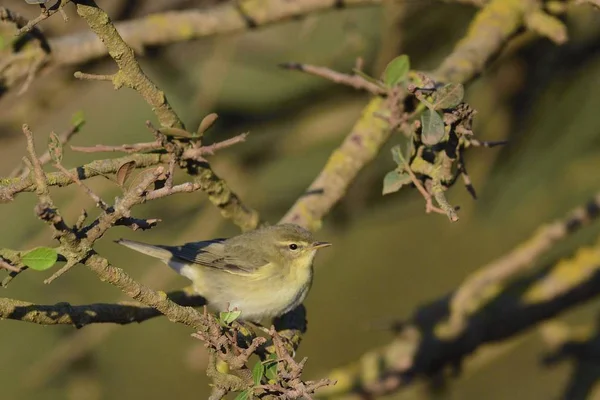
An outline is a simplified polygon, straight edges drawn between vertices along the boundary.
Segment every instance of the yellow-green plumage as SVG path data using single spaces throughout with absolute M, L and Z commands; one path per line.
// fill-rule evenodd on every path
M 313 269 L 313 259 L 318 249 L 330 245 L 324 242 L 315 242 L 310 232 L 294 224 L 283 224 L 260 228 L 231 238 L 188 243 L 178 246 L 151 245 L 123 239 L 116 242 L 144 254 L 160 259 L 176 271 L 191 280 L 197 293 L 205 297 L 211 307 L 220 312 L 236 308 L 242 312 L 241 318 L 257 322 L 263 319 L 279 316 L 300 305 L 307 295 L 312 283 Z

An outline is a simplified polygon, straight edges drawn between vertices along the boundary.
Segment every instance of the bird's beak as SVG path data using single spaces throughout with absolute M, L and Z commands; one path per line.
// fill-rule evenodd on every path
M 331 246 L 332 244 L 328 242 L 315 242 L 312 244 L 312 248 L 317 249 Z

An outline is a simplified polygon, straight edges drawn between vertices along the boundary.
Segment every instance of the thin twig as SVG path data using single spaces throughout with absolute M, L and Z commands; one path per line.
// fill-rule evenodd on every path
M 204 146 L 204 145 L 198 148 L 192 148 L 185 150 L 182 156 L 183 159 L 199 159 L 206 155 L 214 155 L 216 151 L 230 147 L 234 145 L 245 141 L 249 133 L 246 132 L 225 140 L 210 145 Z
M 166 186 L 160 189 L 154 190 L 148 193 L 144 196 L 146 200 L 153 200 L 164 197 L 174 194 L 179 193 L 188 193 L 196 191 L 201 189 L 201 185 L 197 183 L 188 182 L 181 184 L 170 187 Z
M 408 173 L 410 177 L 412 182 L 424 198 L 426 202 L 426 213 L 434 212 L 441 214 L 446 214 L 442 209 L 437 207 L 433 205 L 432 196 L 423 186 L 412 170 L 409 164 L 404 159 L 404 170 Z
M 50 284 L 51 283 L 58 278 L 68 271 L 77 264 L 77 262 L 73 260 L 69 260 L 65 265 L 48 278 L 44 280 L 45 285 L 46 284 Z
M 59 135 L 58 135 L 60 143 L 64 145 L 77 133 L 81 130 L 79 125 L 75 125 L 64 131 Z M 9 177 L 19 177 L 23 180 L 29 172 L 25 165 L 21 165 L 10 173 Z M 50 162 L 51 157 L 48 149 L 39 158 L 41 164 L 44 165 Z
M 131 144 L 117 145 L 113 146 L 107 145 L 97 145 L 88 147 L 80 146 L 70 146 L 73 151 L 89 153 L 102 152 L 116 152 L 133 153 L 156 150 L 163 149 L 162 141 L 155 141 L 153 142 L 146 142 Z M 183 159 L 195 159 L 204 155 L 214 155 L 216 151 L 226 148 L 245 141 L 249 133 L 243 133 L 234 137 L 209 145 L 185 150 L 182 156 Z
M 85 4 L 77 2 L 77 13 L 87 22 L 91 29 L 101 40 L 119 68 L 113 83 L 116 88 L 129 87 L 137 91 L 151 107 L 162 127 L 184 130 L 184 124 L 177 114 L 172 108 L 165 95 L 148 77 L 141 68 L 135 57 L 133 50 L 123 39 L 107 14 L 92 0 L 86 0 Z M 255 229 L 259 223 L 258 213 L 243 204 L 236 194 L 232 191 L 224 180 L 217 176 L 207 163 L 203 163 L 197 166 L 199 171 L 195 180 L 202 190 L 206 192 L 211 202 L 218 207 L 222 214 L 233 221 L 243 230 Z M 172 154 L 176 157 L 180 154 Z
M 0 258 L 0 267 L 9 271 L 18 273 L 22 270 L 21 269 L 12 265 L 5 261 Z
M 367 80 L 360 75 L 356 74 L 351 75 L 338 72 L 325 67 L 322 67 L 313 65 L 296 63 L 282 63 L 280 67 L 291 70 L 295 70 L 308 73 L 331 81 L 335 83 L 342 84 L 352 87 L 358 90 L 365 90 L 375 95 L 380 95 L 387 94 L 387 89 Z
M 72 0 L 59 0 L 56 4 L 56 6 L 50 9 L 43 8 L 39 16 L 31 20 L 17 32 L 20 35 L 29 32 L 38 24 L 43 21 L 49 18 L 58 12 L 62 12 L 62 7 L 63 7 Z
M 116 74 L 94 74 L 84 73 L 80 71 L 76 71 L 73 76 L 77 79 L 85 80 L 98 81 L 112 81 L 116 78 Z
M 61 171 L 63 173 L 67 175 L 79 186 L 85 191 L 87 195 L 95 201 L 96 205 L 102 209 L 102 210 L 106 211 L 110 206 L 100 198 L 100 196 L 95 193 L 86 185 L 78 178 L 76 174 L 71 174 L 71 172 L 65 168 L 62 164 L 58 163 L 54 163 L 54 167 Z
M 30 22 L 27 19 L 19 14 L 8 9 L 4 7 L 0 7 L 0 21 L 5 21 L 14 23 L 19 30 L 20 30 Z M 48 51 L 50 47 L 46 38 L 39 28 L 33 26 L 27 31 L 40 42 L 40 46 L 44 51 Z
M 162 143 L 157 141 L 152 142 L 148 142 L 132 144 L 128 144 L 112 146 L 106 145 L 97 145 L 89 147 L 77 146 L 69 146 L 74 151 L 87 153 L 106 152 L 117 152 L 132 153 L 148 151 L 162 149 Z

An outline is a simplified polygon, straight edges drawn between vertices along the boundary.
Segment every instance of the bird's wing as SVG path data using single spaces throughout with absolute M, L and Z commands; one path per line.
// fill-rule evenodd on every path
M 225 239 L 215 239 L 213 240 L 187 243 L 181 246 L 167 248 L 176 257 L 189 262 L 235 274 L 245 274 L 250 273 L 268 262 L 251 249 L 237 244 L 228 244 Z

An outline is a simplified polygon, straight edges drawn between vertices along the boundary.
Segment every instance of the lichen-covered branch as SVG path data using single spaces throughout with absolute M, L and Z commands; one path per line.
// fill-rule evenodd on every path
M 398 114 L 398 103 L 385 101 L 375 96 L 363 110 L 362 115 L 341 145 L 333 152 L 324 168 L 307 190 L 295 203 L 281 221 L 298 223 L 310 229 L 319 229 L 322 219 L 343 196 L 360 171 L 374 158 L 390 136 L 392 130 L 383 116 Z M 523 25 L 527 16 L 542 12 L 543 3 L 536 0 L 489 0 L 480 10 L 470 25 L 467 35 L 458 43 L 453 51 L 432 74 L 441 82 L 465 83 L 474 78 L 482 69 L 503 47 L 506 43 Z M 294 64 L 295 69 L 302 70 L 301 66 Z M 348 83 L 346 78 L 343 83 Z
M 134 280 L 121 269 L 113 266 L 104 258 L 98 255 L 92 248 L 94 242 L 120 218 L 126 216 L 131 207 L 144 201 L 144 196 L 148 187 L 162 175 L 164 169 L 160 166 L 155 170 L 144 173 L 139 183 L 126 191 L 111 214 L 105 212 L 94 226 L 97 231 L 94 237 L 83 236 L 65 223 L 58 210 L 55 206 L 49 193 L 47 182 L 38 157 L 35 152 L 32 132 L 24 124 L 23 131 L 27 140 L 27 145 L 36 192 L 39 200 L 36 210 L 38 217 L 49 225 L 54 232 L 54 237 L 59 241 L 61 254 L 66 258 L 67 262 L 75 263 L 80 262 L 86 265 L 97 274 L 100 279 L 112 284 L 134 299 L 148 306 L 155 308 L 164 314 L 172 321 L 182 323 L 199 330 L 207 330 L 210 324 L 206 316 L 189 307 L 181 307 L 169 299 L 165 293 L 155 291 L 142 285 Z
M 85 305 L 72 305 L 68 303 L 59 303 L 52 305 L 43 305 L 7 298 L 0 298 L 0 318 L 24 321 L 42 325 L 72 325 L 78 328 L 91 324 L 102 323 L 128 324 L 133 323 L 140 323 L 152 318 L 163 315 L 157 309 L 131 302 L 112 303 L 100 303 Z M 181 306 L 191 306 L 196 307 L 205 305 L 205 300 L 187 289 L 168 293 L 166 298 Z
M 557 243 L 590 222 L 600 216 L 600 193 L 585 206 L 573 209 L 566 218 L 540 227 L 533 236 L 502 257 L 481 268 L 467 278 L 452 297 L 450 304 L 450 316 L 448 322 L 439 327 L 441 333 L 450 337 L 460 334 L 467 323 L 469 316 L 473 310 L 478 310 L 486 304 L 489 296 L 493 296 L 493 288 L 502 284 L 509 279 L 534 267 L 536 259 L 553 247 Z
M 480 10 L 470 24 L 467 33 L 456 45 L 453 51 L 440 65 L 434 72 L 435 78 L 443 82 L 459 82 L 466 83 L 478 75 L 492 58 L 499 53 L 509 39 L 515 35 L 525 24 L 532 19 L 538 23 L 527 24 L 527 28 L 555 39 L 555 42 L 562 43 L 566 38 L 564 26 L 559 20 L 543 11 L 543 2 L 538 0 L 491 0 Z M 556 33 L 557 30 L 564 32 L 564 34 Z
M 387 121 L 382 116 L 387 114 L 390 107 L 384 99 L 377 97 L 370 101 L 350 133 L 332 154 L 323 169 L 307 190 L 294 204 L 281 221 L 298 224 L 314 231 L 321 228 L 322 219 L 345 194 L 349 186 L 363 167 L 375 158 L 379 151 L 391 134 L 391 129 Z
M 215 6 L 207 9 L 194 9 L 173 11 L 150 15 L 141 18 L 116 23 L 115 28 L 126 43 L 138 53 L 143 53 L 145 47 L 156 46 L 163 46 L 174 43 L 188 41 L 208 36 L 238 32 L 311 14 L 335 9 L 341 6 L 355 7 L 380 4 L 381 0 L 349 0 L 340 2 L 336 0 L 299 0 L 292 2 L 284 0 L 267 0 L 258 2 L 250 0 L 222 2 Z M 52 38 L 42 47 L 32 47 L 8 56 L 1 64 L 12 65 L 12 68 L 0 69 L 0 81 L 9 88 L 31 75 L 28 71 L 36 73 L 46 66 L 80 65 L 108 55 L 107 48 L 97 36 L 89 32 L 82 32 L 56 38 Z M 19 27 L 26 23 L 22 22 Z
M 121 37 L 107 14 L 97 6 L 93 0 L 75 1 L 79 15 L 86 20 L 91 29 L 95 32 L 105 45 L 110 55 L 118 65 L 119 71 L 113 75 L 112 80 L 117 89 L 124 85 L 132 88 L 138 92 L 152 108 L 162 126 L 169 128 L 183 129 L 184 124 L 170 106 L 164 93 L 156 87 L 144 73 L 135 58 L 133 50 Z M 195 181 L 208 196 L 210 201 L 219 208 L 223 216 L 230 219 L 244 230 L 250 230 L 256 228 L 259 222 L 258 213 L 245 205 L 229 187 L 225 181 L 217 176 L 207 162 L 193 164 L 198 171 Z
M 593 246 L 580 248 L 572 257 L 560 261 L 538 273 L 513 281 L 507 281 L 503 272 L 507 270 L 514 272 L 512 268 L 485 268 L 475 274 L 484 285 L 478 288 L 486 292 L 485 298 L 462 299 L 470 313 L 462 319 L 461 329 L 449 334 L 448 319 L 452 318 L 449 312 L 456 296 L 445 296 L 416 310 L 409 320 L 396 325 L 397 335 L 388 345 L 366 353 L 355 363 L 332 371 L 329 377 L 338 381 L 337 386 L 324 389 L 324 397 L 341 398 L 355 394 L 378 396 L 394 392 L 414 381 L 414 377 L 433 376 L 449 366 L 458 372 L 465 358 L 485 344 L 506 340 L 529 330 L 540 322 L 554 317 L 582 303 L 600 295 L 600 238 Z M 516 268 L 525 265 L 529 266 L 535 254 L 579 227 L 598 216 L 600 196 L 584 208 L 579 209 L 564 221 L 546 227 L 524 244 L 522 252 L 519 247 L 506 258 L 502 258 L 491 265 L 497 266 L 513 264 Z M 471 288 L 476 281 L 469 278 L 455 293 Z
M 114 75 L 112 80 L 116 89 L 124 85 L 137 91 L 152 108 L 162 126 L 169 127 L 184 128 L 182 122 L 170 105 L 164 92 L 159 89 L 144 73 L 135 58 L 133 50 L 121 37 L 107 14 L 95 4 L 94 0 L 77 0 L 76 4 L 78 13 L 88 24 L 92 30 L 102 42 L 119 68 L 118 72 Z
M 171 156 L 167 154 L 134 154 L 113 159 L 97 160 L 84 165 L 69 170 L 69 175 L 62 172 L 50 172 L 45 174 L 46 178 L 46 184 L 49 186 L 66 186 L 74 183 L 71 175 L 75 175 L 81 180 L 89 179 L 93 177 L 114 174 L 125 163 L 131 161 L 135 162 L 135 168 L 145 168 L 156 165 L 169 162 Z M 12 201 L 16 194 L 24 192 L 34 192 L 36 187 L 34 179 L 30 176 L 22 177 L 0 179 L 0 202 L 5 202 Z

